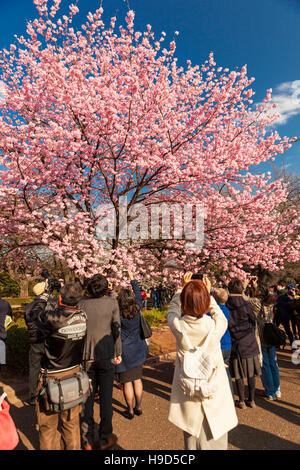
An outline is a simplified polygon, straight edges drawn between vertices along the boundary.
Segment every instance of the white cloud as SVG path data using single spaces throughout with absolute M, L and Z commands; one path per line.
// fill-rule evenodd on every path
M 278 105 L 274 110 L 275 113 L 279 113 L 280 117 L 276 120 L 276 124 L 280 125 L 284 124 L 293 116 L 300 114 L 300 80 L 294 80 L 296 81 L 285 82 L 278 85 L 273 92 L 272 97 L 272 103 L 276 103 Z

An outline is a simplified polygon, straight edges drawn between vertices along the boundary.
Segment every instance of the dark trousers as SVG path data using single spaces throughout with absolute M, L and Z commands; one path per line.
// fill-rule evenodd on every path
M 291 315 L 291 320 L 292 330 L 294 338 L 296 338 L 298 336 L 300 340 L 300 327 L 298 319 L 296 315 Z
M 43 356 L 44 352 L 44 343 L 30 343 L 29 358 L 29 384 L 28 382 L 29 388 L 30 398 L 36 397 L 36 389 L 37 389 L 39 373 L 41 368 L 41 360 Z
M 110 361 L 106 361 L 103 368 L 94 362 L 88 371 L 88 374 L 91 381 L 92 390 L 84 406 L 84 411 L 81 420 L 81 432 L 82 442 L 84 446 L 89 445 L 93 446 L 94 440 L 94 398 L 99 386 L 100 406 L 100 415 L 99 438 L 100 444 L 106 444 L 112 433 L 112 419 L 113 415 L 112 402 L 113 385 L 115 372 L 115 366 Z
M 234 393 L 232 379 L 230 371 L 229 364 L 231 353 L 231 348 L 224 350 L 222 350 L 222 353 L 224 361 L 225 366 L 227 366 L 226 369 L 227 374 L 231 391 L 233 396 L 234 396 Z
M 294 339 L 293 334 L 291 330 L 290 323 L 290 317 L 286 315 L 279 314 L 275 316 L 274 323 L 278 328 L 281 323 L 289 340 L 291 346 L 292 344 Z

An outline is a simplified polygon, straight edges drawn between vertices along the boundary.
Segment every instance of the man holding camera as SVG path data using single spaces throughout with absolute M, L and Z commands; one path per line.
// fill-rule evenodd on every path
M 58 287 L 47 278 L 45 292 L 36 298 L 30 310 L 30 316 L 45 335 L 45 351 L 41 363 L 41 368 L 37 390 L 36 408 L 39 431 L 40 450 L 60 450 L 61 446 L 57 441 L 57 430 L 59 417 L 61 421 L 61 435 L 63 446 L 66 450 L 81 450 L 80 427 L 80 415 L 82 408 L 81 404 L 63 411 L 53 412 L 49 402 L 46 384 L 51 380 L 58 382 L 64 378 L 74 376 L 80 372 L 86 334 L 87 318 L 85 312 L 77 306 L 82 297 L 82 290 L 80 285 L 76 283 L 70 283 L 63 286 L 59 292 L 58 300 L 49 297 L 51 292 Z
M 29 404 L 33 406 L 35 405 L 36 397 L 36 390 L 38 382 L 38 377 L 40 372 L 41 366 L 41 360 L 44 354 L 44 333 L 38 327 L 37 322 L 32 320 L 30 313 L 32 307 L 35 303 L 35 300 L 25 306 L 24 311 L 24 317 L 28 332 L 30 346 L 29 353 Z M 33 288 L 33 292 L 36 298 L 37 298 L 44 293 L 46 286 L 46 282 L 38 282 Z

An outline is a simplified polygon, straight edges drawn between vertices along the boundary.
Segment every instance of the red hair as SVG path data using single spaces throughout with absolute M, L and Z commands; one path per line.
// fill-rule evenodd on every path
M 203 315 L 209 310 L 210 302 L 210 295 L 204 283 L 200 280 L 192 280 L 186 284 L 182 291 L 180 296 L 181 304 L 183 315 L 189 315 L 198 317 Z

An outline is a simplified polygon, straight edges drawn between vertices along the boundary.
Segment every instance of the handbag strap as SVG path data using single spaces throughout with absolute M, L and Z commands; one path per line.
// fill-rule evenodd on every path
M 81 375 L 77 373 L 78 374 L 75 374 L 76 377 L 78 381 L 79 395 L 81 396 L 83 395 L 83 391 L 81 379 Z
M 60 379 L 56 379 L 56 382 L 58 386 L 59 392 L 59 405 L 61 412 L 63 409 L 64 398 L 63 393 Z
M 179 322 L 180 330 L 182 334 L 184 339 L 188 346 L 190 350 L 193 349 L 195 349 L 192 344 L 187 334 L 184 330 L 185 329 L 181 328 L 180 321 Z M 205 339 L 204 343 L 201 347 L 202 350 L 205 350 L 208 344 L 210 338 L 215 328 L 215 324 L 213 321 L 212 327 L 208 333 Z

